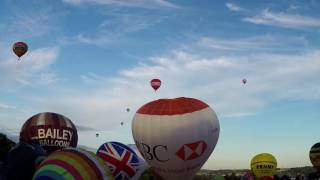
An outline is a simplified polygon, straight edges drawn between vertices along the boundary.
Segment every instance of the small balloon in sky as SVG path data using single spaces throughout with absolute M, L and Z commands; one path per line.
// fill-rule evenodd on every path
M 160 89 L 161 84 L 161 80 L 159 79 L 152 79 L 150 82 L 151 87 L 156 91 L 158 90 L 159 87 Z
M 247 83 L 247 79 L 244 78 L 242 81 L 243 84 L 246 84 Z
M 14 43 L 14 44 L 12 48 L 14 53 L 18 56 L 18 60 L 20 60 L 20 56 L 21 58 L 28 50 L 28 45 L 24 42 L 18 42 Z

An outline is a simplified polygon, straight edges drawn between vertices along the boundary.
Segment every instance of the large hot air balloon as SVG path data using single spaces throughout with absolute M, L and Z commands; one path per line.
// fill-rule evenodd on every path
M 49 154 L 56 150 L 61 149 L 67 147 L 76 147 L 78 139 L 77 130 L 75 126 L 70 119 L 62 115 L 56 113 L 48 112 L 43 112 L 45 113 L 40 113 L 33 116 L 26 121 L 22 127 L 20 134 L 20 140 L 23 142 L 40 144 Z
M 67 148 L 60 150 L 56 151 L 50 155 L 47 159 L 42 162 L 38 168 L 38 169 L 34 175 L 33 180 L 41 180 L 45 179 L 56 180 L 68 180 L 72 179 L 77 180 L 112 180 L 114 179 L 110 171 L 106 165 L 105 167 L 104 161 L 93 153 L 88 151 L 76 148 Z
M 128 144 L 128 147 L 132 149 L 137 155 L 139 158 L 139 169 L 135 176 L 131 179 L 134 180 L 138 180 L 145 171 L 149 168 L 151 167 L 147 164 L 147 163 L 144 158 L 139 151 L 136 145 L 134 144 Z
M 145 159 L 152 168 L 155 173 L 167 180 L 191 180 L 197 171 L 201 168 L 213 151 L 218 140 L 220 128 L 218 119 L 212 108 L 207 104 L 197 99 L 181 97 L 174 99 L 161 99 L 147 103 L 140 108 L 136 113 L 133 119 L 132 126 L 132 132 L 135 143 Z
M 24 42 L 16 42 L 15 44 L 14 42 L 13 48 L 12 46 L 13 50 L 13 51 L 19 58 L 20 61 L 20 57 L 24 55 L 28 50 L 28 47 L 26 43 Z
M 112 173 L 115 178 L 115 180 L 125 180 L 133 178 L 138 170 L 139 170 L 139 164 L 140 166 L 139 158 L 135 152 L 132 149 L 125 145 L 121 143 L 117 142 L 108 142 L 103 144 L 99 147 L 97 151 L 97 155 L 103 159 L 108 167 L 110 168 Z
M 266 153 L 262 153 L 253 157 L 251 161 L 251 169 L 256 178 L 258 179 L 265 176 L 269 176 L 273 177 L 275 173 L 277 166 L 277 162 L 275 158 L 272 154 Z
M 309 154 L 310 160 L 314 168 L 315 168 L 320 171 L 320 143 L 317 143 L 313 145 L 310 150 Z
M 150 84 L 155 91 L 157 91 L 157 90 L 161 85 L 161 80 L 159 79 L 152 79 L 150 82 Z

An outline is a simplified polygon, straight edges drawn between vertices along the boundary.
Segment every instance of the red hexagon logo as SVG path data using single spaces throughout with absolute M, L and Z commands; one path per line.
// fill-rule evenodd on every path
M 177 156 L 181 159 L 187 161 L 187 160 L 191 160 L 195 159 L 199 157 L 204 153 L 207 148 L 207 144 L 203 141 L 198 141 L 191 143 L 182 145 L 182 146 L 176 153 Z

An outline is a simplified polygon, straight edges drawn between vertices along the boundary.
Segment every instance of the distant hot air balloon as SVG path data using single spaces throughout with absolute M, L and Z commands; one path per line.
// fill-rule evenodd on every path
M 126 108 L 126 111 L 129 112 L 131 110 L 128 108 Z
M 157 90 L 161 85 L 161 80 L 159 79 L 152 79 L 150 82 L 150 84 L 155 91 L 157 91 Z
M 96 137 L 99 137 L 99 133 L 96 133 Z
M 28 47 L 26 43 L 24 42 L 18 42 L 14 43 L 14 44 L 12 48 L 13 48 L 13 52 L 19 57 L 18 60 L 20 60 L 20 57 L 24 55 L 28 50 Z
M 135 152 L 132 149 L 125 145 L 121 143 L 117 142 L 106 142 L 99 147 L 96 154 L 104 160 L 106 164 L 111 170 L 112 173 L 116 180 L 123 180 L 132 179 L 135 175 L 139 168 L 140 163 L 139 158 Z
M 310 160 L 314 168 L 315 168 L 320 171 L 320 143 L 317 143 L 313 145 L 310 150 L 309 154 Z
M 218 119 L 214 111 L 205 103 L 197 99 L 180 97 L 173 99 L 161 99 L 147 103 L 140 108 L 136 113 L 133 119 L 132 126 L 132 132 L 135 143 L 145 159 L 152 168 L 155 173 L 161 176 L 166 180 L 191 180 L 197 171 L 201 168 L 213 151 L 218 140 L 220 128 Z
M 77 130 L 75 126 L 70 119 L 62 115 L 56 113 L 48 112 L 43 112 L 45 113 L 40 113 L 33 116 L 26 121 L 22 127 L 20 133 L 20 140 L 23 142 L 40 144 L 49 154 L 56 150 L 61 149 L 67 147 L 76 147 L 78 140 Z
M 243 79 L 242 82 L 244 84 L 248 83 L 247 82 L 247 79 Z
M 251 169 L 256 178 L 258 179 L 264 176 L 274 176 L 277 166 L 277 162 L 275 158 L 272 154 L 266 153 L 262 153 L 253 157 L 251 161 Z
M 122 127 L 124 123 L 124 122 L 119 123 L 121 124 Z
M 34 175 L 33 180 L 41 180 L 46 179 L 51 180 L 55 179 L 60 180 L 68 180 L 72 179 L 77 180 L 115 180 L 107 166 L 105 166 L 104 161 L 93 153 L 88 151 L 77 148 L 64 148 L 66 149 L 59 150 L 53 153 L 44 160 L 40 165 Z

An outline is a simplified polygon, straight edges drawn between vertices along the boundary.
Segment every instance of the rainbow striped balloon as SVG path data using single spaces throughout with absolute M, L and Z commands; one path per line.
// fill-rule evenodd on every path
M 105 167 L 104 161 L 91 152 L 77 148 L 67 148 L 65 149 L 59 150 L 55 152 L 48 156 L 48 158 L 41 163 L 38 168 L 34 175 L 33 180 L 112 180 L 114 179 L 110 171 L 106 165 Z

